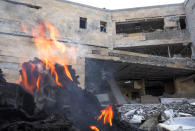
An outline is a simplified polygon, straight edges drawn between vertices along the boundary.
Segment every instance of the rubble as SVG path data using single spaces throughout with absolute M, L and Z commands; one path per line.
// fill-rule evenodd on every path
M 145 121 L 139 128 L 139 129 L 148 130 L 146 131 L 151 131 L 155 130 L 156 127 L 158 123 L 158 115 L 153 117 L 152 117 Z
M 189 118 L 195 118 L 195 106 L 191 104 L 187 101 L 183 101 L 181 102 L 174 102 L 166 104 L 125 104 L 117 108 L 119 113 L 121 114 L 120 120 L 123 121 L 125 121 L 131 125 L 133 125 L 136 123 L 139 123 L 139 128 L 145 130 L 153 130 L 154 128 L 157 129 L 157 124 L 160 123 L 167 121 L 167 123 L 173 123 L 175 117 L 181 118 L 185 116 L 186 118 L 190 116 L 192 116 Z M 135 122 L 135 118 L 136 118 L 137 121 Z
M 173 116 L 174 118 L 174 113 L 172 109 L 167 109 L 169 110 L 166 110 L 162 113 L 165 114 L 160 116 L 163 117 L 165 120 L 170 119 L 172 122 Z
M 195 122 L 195 117 L 177 117 L 172 119 L 174 120 L 170 123 L 170 121 L 167 121 L 163 123 L 160 123 L 158 126 L 158 130 L 161 131 L 167 130 L 170 131 L 194 131 L 195 129 L 195 125 L 194 120 Z
M 178 115 L 181 117 L 192 117 L 192 115 L 191 114 L 179 112 Z
M 130 115 L 133 115 L 134 114 L 136 110 L 131 110 L 124 114 L 126 117 Z
M 133 115 L 132 120 L 131 118 L 130 123 L 141 123 L 144 118 L 143 116 L 137 115 Z
M 159 112 L 160 108 L 159 105 L 161 104 L 149 104 L 145 105 L 141 104 L 126 104 L 118 108 L 118 110 L 121 114 L 121 119 L 126 121 L 129 122 L 133 116 L 134 115 L 140 115 L 144 117 L 144 119 L 145 119 L 149 118 L 155 114 L 157 114 Z M 134 114 L 127 116 L 123 115 L 129 111 L 131 110 L 136 110 Z
M 195 103 L 190 103 L 190 104 L 195 106 Z
M 184 98 L 162 98 L 160 99 L 162 104 L 167 104 L 175 102 L 182 102 L 188 99 Z

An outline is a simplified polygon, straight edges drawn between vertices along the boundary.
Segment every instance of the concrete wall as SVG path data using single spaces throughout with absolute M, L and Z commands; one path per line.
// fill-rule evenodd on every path
M 169 44 L 182 43 L 189 42 L 189 34 L 188 32 L 184 30 L 184 31 L 179 30 L 177 31 L 169 31 L 163 32 L 165 31 L 159 31 L 151 33 L 144 33 L 124 34 L 116 34 L 116 30 L 113 34 L 113 46 L 117 48 L 118 47 L 126 47 L 137 46 L 152 45 Z M 142 19 L 143 20 L 154 18 L 164 18 L 165 28 L 166 30 L 167 26 L 172 26 L 170 25 L 171 21 L 170 18 L 177 16 L 181 16 L 185 15 L 184 7 L 183 4 L 175 4 L 173 5 L 168 5 L 160 6 L 148 7 L 127 9 L 115 10 L 111 12 L 112 16 L 112 20 L 114 27 L 116 22 L 134 21 Z M 176 23 L 172 22 L 174 27 Z
M 59 32 L 62 37 L 72 41 L 87 44 L 99 46 L 111 47 L 112 42 L 111 36 L 112 32 L 111 19 L 111 14 L 99 9 L 91 8 L 70 3 L 61 1 L 53 0 L 48 1 L 48 0 L 36 0 L 29 3 L 33 5 L 37 5 L 41 7 L 40 9 L 35 9 L 27 7 L 23 5 L 8 3 L 10 2 L 0 1 L 0 11 L 1 15 L 0 20 L 1 29 L 3 26 L 3 30 L 0 31 L 21 31 L 20 24 L 23 24 L 31 28 L 35 25 L 35 23 L 41 20 L 45 20 L 50 22 L 58 28 Z M 87 29 L 80 29 L 79 26 L 80 17 L 84 17 L 87 18 Z M 107 22 L 107 33 L 100 32 L 100 21 L 104 21 Z M 25 0 L 16 1 L 18 2 L 28 3 L 30 2 Z
M 173 31 L 169 31 L 165 32 L 163 31 L 159 31 L 148 33 L 142 33 L 128 34 L 128 36 L 121 34 L 117 34 L 114 41 L 116 43 L 113 46 L 114 48 L 125 47 L 145 46 L 158 45 L 162 45 L 183 43 L 189 43 L 189 32 L 186 30 L 175 30 Z
M 135 19 L 139 18 L 145 18 L 162 17 L 171 16 L 185 14 L 183 4 L 175 4 L 173 5 L 168 5 L 158 6 L 148 7 L 138 8 L 126 9 L 116 10 L 112 11 L 112 21 L 118 22 L 122 22 L 123 21 Z
M 191 95 L 195 94 L 195 83 L 193 79 L 192 80 L 184 81 L 182 81 L 186 78 L 184 77 L 179 77 L 175 79 L 175 93 L 181 95 L 185 95 L 183 94 L 188 95 L 186 94 Z
M 187 17 L 188 29 L 190 33 L 191 38 L 190 36 L 190 38 L 192 42 L 192 58 L 195 59 L 195 36 L 194 38 L 195 32 L 195 21 L 194 23 L 195 19 L 195 1 L 193 0 L 186 0 L 184 4 L 185 8 L 186 15 Z
M 128 9 L 118 10 L 106 10 L 79 4 L 65 1 L 66 0 L 50 0 L 48 3 L 48 0 L 37 0 L 29 1 L 23 0 L 19 0 L 16 2 L 40 6 L 40 9 L 31 8 L 27 6 L 19 4 L 9 3 L 11 2 L 0 1 L 0 14 L 1 12 L 0 20 L 1 32 L 21 32 L 20 24 L 23 24 L 30 28 L 32 28 L 38 21 L 43 20 L 49 21 L 57 27 L 61 36 L 65 39 L 83 44 L 107 47 L 111 48 L 114 47 L 120 47 L 125 45 L 129 47 L 134 46 L 144 45 L 143 42 L 148 43 L 145 45 L 151 45 L 160 43 L 163 44 L 172 43 L 172 44 L 180 42 L 181 43 L 188 41 L 188 35 L 185 33 L 176 34 L 173 38 L 169 38 L 159 39 L 159 41 L 156 41 L 157 37 L 151 40 L 148 40 L 148 34 L 140 33 L 135 34 L 131 34 L 127 36 L 121 35 L 116 35 L 115 22 L 126 21 L 140 19 L 154 18 L 159 17 L 167 17 L 181 15 L 185 15 L 183 4 L 169 5 L 149 7 Z M 83 17 L 87 18 L 87 29 L 79 29 L 79 18 Z M 107 22 L 107 32 L 100 32 L 100 21 L 103 21 Z M 159 36 L 161 38 L 161 32 Z

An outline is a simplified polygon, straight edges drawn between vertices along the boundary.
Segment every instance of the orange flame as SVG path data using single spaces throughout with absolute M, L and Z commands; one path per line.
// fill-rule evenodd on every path
M 69 61 L 75 61 L 75 56 L 74 51 L 75 53 L 75 48 L 70 48 L 70 51 L 68 51 L 66 46 L 62 43 L 61 43 L 55 38 L 59 36 L 59 34 L 56 27 L 54 27 L 51 23 L 44 21 L 43 24 L 39 24 L 36 29 L 32 31 L 33 36 L 34 38 L 34 42 L 38 50 L 38 54 L 39 56 L 45 64 L 46 65 L 46 69 L 51 69 L 51 75 L 54 75 L 55 77 L 56 82 L 58 86 L 62 86 L 62 85 L 58 80 L 58 75 L 56 71 L 55 70 L 55 63 L 57 63 L 61 65 L 64 65 L 64 71 L 68 78 L 73 81 L 72 77 L 69 71 L 67 66 Z M 46 29 L 50 30 L 49 31 L 49 38 L 46 38 Z M 67 54 L 70 53 L 72 54 Z
M 69 71 L 67 66 L 65 65 L 64 67 L 65 73 L 69 79 L 73 81 L 72 77 Z
M 91 129 L 95 131 L 101 131 L 95 126 L 90 126 Z
M 111 127 L 112 125 L 113 113 L 112 106 L 110 105 L 105 109 L 101 110 L 101 114 L 98 118 L 97 120 L 99 120 L 97 121 L 101 120 L 101 119 L 104 115 L 104 124 L 109 123 Z
M 35 65 L 33 63 L 29 62 L 30 63 L 26 63 L 28 64 L 26 65 L 30 67 L 30 71 L 29 73 L 31 77 L 29 78 L 31 79 L 28 79 L 27 72 L 28 72 L 25 66 L 25 64 L 22 65 L 22 72 L 21 83 L 26 89 L 32 93 L 33 93 L 35 89 L 36 89 L 37 91 L 39 87 L 40 75 L 37 80 L 36 77 L 33 73 L 34 69 L 35 69 Z M 37 87 L 37 89 L 36 88 L 34 87 Z M 38 87 L 37 85 L 38 83 Z
M 55 78 L 56 84 L 61 87 L 62 87 L 62 85 L 59 81 L 58 78 L 59 80 L 58 75 L 55 69 L 55 65 L 50 62 L 51 61 L 46 60 L 42 60 L 42 61 L 45 65 L 47 70 L 49 70 L 50 68 L 52 77 L 54 74 Z
M 34 43 L 38 51 L 38 55 L 41 60 L 44 64 L 45 67 L 50 73 L 54 78 L 58 86 L 62 87 L 62 85 L 59 81 L 59 77 L 57 73 L 55 68 L 55 64 L 57 63 L 63 66 L 65 75 L 72 81 L 73 81 L 73 79 L 67 65 L 71 62 L 76 63 L 76 57 L 75 53 L 77 49 L 78 48 L 70 47 L 66 47 L 66 45 L 60 42 L 55 38 L 59 36 L 59 32 L 58 34 L 57 28 L 50 23 L 45 21 L 41 22 L 43 23 L 37 25 L 37 26 L 33 31 L 32 29 L 32 34 L 34 39 Z M 27 75 L 27 70 L 23 64 L 22 69 L 22 75 L 21 84 L 28 90 L 32 93 L 33 93 L 35 89 L 34 87 L 36 87 L 36 93 L 39 89 L 39 86 L 41 78 L 41 76 L 39 73 L 38 77 L 33 76 L 33 73 L 31 73 L 31 80 L 27 80 L 29 79 Z M 31 72 L 33 72 L 35 65 L 32 64 L 34 63 L 28 63 L 31 67 Z M 26 25 L 25 27 L 22 23 L 21 25 L 21 29 L 22 28 L 25 33 L 27 30 Z
M 22 65 L 22 83 L 25 88 L 31 92 L 33 92 L 33 85 L 32 85 L 28 83 L 27 74 L 26 67 L 25 69 L 24 65 Z
M 37 88 L 36 93 L 39 89 L 39 86 L 41 77 L 39 74 L 36 84 Z

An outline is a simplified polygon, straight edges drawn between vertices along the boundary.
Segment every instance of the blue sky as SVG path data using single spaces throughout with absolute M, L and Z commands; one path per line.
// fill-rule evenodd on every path
M 68 1 L 78 2 L 76 3 L 81 3 L 97 7 L 101 8 L 114 9 L 130 8 L 137 7 L 151 6 L 156 5 L 161 5 L 168 4 L 181 3 L 185 1 L 183 0 L 70 0 Z

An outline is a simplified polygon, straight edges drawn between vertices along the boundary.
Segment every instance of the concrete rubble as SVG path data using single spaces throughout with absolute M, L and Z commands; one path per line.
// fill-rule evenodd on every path
M 193 131 L 195 130 L 195 126 L 194 121 L 195 121 L 195 117 L 176 117 L 175 119 L 174 117 L 172 121 L 167 121 L 163 123 L 160 123 L 158 126 L 158 130 L 161 131 L 166 130 L 164 129 L 171 131 Z
M 142 130 L 148 130 L 146 131 L 155 130 L 163 131 L 163 129 L 166 129 L 172 131 L 177 131 L 175 130 L 179 128 L 182 129 L 190 129 L 190 131 L 195 130 L 195 123 L 192 122 L 195 120 L 195 105 L 191 104 L 189 101 L 185 100 L 184 101 L 176 102 L 172 102 L 161 104 L 163 103 L 157 104 L 125 104 L 117 108 L 121 116 L 119 120 L 128 122 L 131 125 L 138 124 L 138 128 Z

